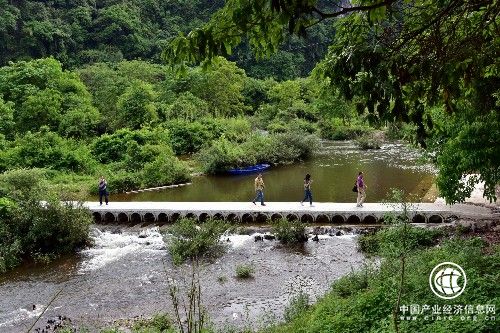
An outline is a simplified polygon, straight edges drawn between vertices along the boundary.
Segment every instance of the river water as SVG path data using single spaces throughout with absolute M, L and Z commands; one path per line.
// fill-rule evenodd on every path
M 44 327 L 48 319 L 61 315 L 69 317 L 77 325 L 83 325 L 94 331 L 119 319 L 171 311 L 171 303 L 168 293 L 167 279 L 171 278 L 182 285 L 192 271 L 187 266 L 173 267 L 167 248 L 168 240 L 157 227 L 147 229 L 136 226 L 105 225 L 92 227 L 91 236 L 95 245 L 74 255 L 59 259 L 47 265 L 26 265 L 0 276 L 0 333 L 25 332 L 55 295 L 60 292 L 35 327 Z M 367 260 L 356 250 L 356 236 L 348 232 L 340 236 L 321 236 L 319 242 L 308 242 L 302 248 L 287 249 L 275 241 L 254 242 L 254 235 L 229 235 L 224 238 L 228 252 L 217 260 L 200 268 L 203 301 L 213 322 L 218 325 L 258 325 L 267 319 L 280 318 L 290 299 L 300 291 L 306 292 L 312 300 L 326 292 L 333 281 L 362 266 Z M 421 199 L 434 181 L 435 170 L 429 165 L 417 163 L 420 157 L 418 152 L 401 144 L 386 144 L 380 150 L 361 151 L 351 142 L 334 143 L 324 142 L 320 152 L 310 161 L 287 166 L 275 167 L 265 172 L 266 199 L 270 201 L 299 201 L 302 197 L 302 180 L 306 172 L 312 174 L 314 201 L 355 202 L 355 195 L 351 190 L 358 170 L 364 171 L 368 187 L 367 202 L 381 201 L 391 187 L 399 187 Z M 112 196 L 112 200 L 163 201 L 247 201 L 253 196 L 253 175 L 236 177 L 220 176 L 195 178 L 192 185 L 158 192 L 150 192 L 133 195 Z M 236 265 L 248 264 L 255 268 L 254 278 L 246 280 L 235 278 Z M 252 232 L 262 233 L 266 231 L 257 229 Z
M 92 228 L 92 235 L 95 245 L 74 256 L 64 258 L 46 266 L 36 266 L 20 268 L 0 277 L 0 331 L 6 333 L 22 332 L 26 330 L 57 293 L 61 292 L 35 327 L 45 327 L 48 319 L 63 316 L 69 317 L 75 325 L 89 327 L 92 332 L 119 319 L 147 316 L 172 310 L 168 289 L 167 279 L 171 278 L 182 287 L 188 283 L 191 270 L 190 266 L 173 267 L 166 246 L 166 239 L 157 227 L 148 229 L 108 225 Z M 263 321 L 281 318 L 284 309 L 291 299 L 300 292 L 307 293 L 312 301 L 326 292 L 333 281 L 346 274 L 361 267 L 366 259 L 356 250 L 356 236 L 347 232 L 340 236 L 321 235 L 319 242 L 310 241 L 300 248 L 284 248 L 275 240 L 254 241 L 254 235 L 230 235 L 223 237 L 228 251 L 220 258 L 200 268 L 200 279 L 204 304 L 208 310 L 212 322 L 219 326 L 230 326 L 261 325 Z M 251 265 L 255 269 L 254 278 L 241 280 L 235 277 L 236 267 L 242 264 Z M 253 230 L 261 234 L 266 230 Z
M 303 179 L 306 173 L 311 173 L 313 180 L 312 190 L 314 202 L 352 202 L 356 200 L 356 194 L 351 191 L 359 170 L 364 172 L 366 185 L 368 185 L 366 202 L 379 202 L 384 199 L 391 188 L 399 188 L 414 195 L 417 200 L 422 199 L 433 183 L 435 176 L 435 171 L 432 165 L 419 163 L 421 156 L 420 152 L 402 143 L 384 144 L 380 150 L 360 150 L 354 142 L 334 142 L 324 141 L 320 150 L 311 160 L 291 165 L 273 167 L 264 172 L 264 180 L 266 185 L 265 196 L 266 201 L 300 201 L 303 196 Z M 130 194 L 112 195 L 110 200 L 119 201 L 249 201 L 254 197 L 253 181 L 256 174 L 240 176 L 232 176 L 224 175 L 195 177 L 192 185 L 152 192 L 145 192 L 137 194 Z

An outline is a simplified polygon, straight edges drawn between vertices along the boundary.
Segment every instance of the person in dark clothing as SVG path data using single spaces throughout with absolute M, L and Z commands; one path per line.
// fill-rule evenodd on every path
M 108 205 L 108 198 L 109 194 L 107 190 L 107 182 L 104 177 L 105 176 L 101 176 L 98 184 L 99 194 L 99 201 L 101 206 L 102 204 L 102 199 L 104 195 L 106 205 Z
M 311 187 L 312 181 L 311 176 L 310 174 L 306 174 L 304 181 L 304 188 L 305 196 L 303 200 L 300 202 L 302 206 L 304 204 L 302 203 L 306 201 L 309 199 L 311 208 L 313 206 L 312 201 L 313 200 L 312 197 Z

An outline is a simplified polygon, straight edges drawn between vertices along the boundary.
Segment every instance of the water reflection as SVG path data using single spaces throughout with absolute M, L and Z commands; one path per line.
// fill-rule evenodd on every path
M 285 166 L 274 167 L 263 173 L 266 186 L 265 195 L 265 201 L 300 201 L 303 196 L 302 179 L 306 173 L 310 173 L 314 181 L 312 186 L 313 200 L 317 202 L 355 202 L 356 194 L 351 191 L 358 171 L 362 170 L 365 175 L 365 180 L 368 186 L 367 193 L 367 202 L 378 202 L 384 199 L 389 190 L 396 187 L 403 189 L 421 200 L 434 181 L 435 171 L 432 165 L 419 163 L 420 153 L 416 150 L 400 143 L 383 145 L 381 149 L 364 151 L 357 148 L 353 142 L 323 142 L 322 147 L 314 158 L 308 161 Z M 160 191 L 126 195 L 114 195 L 112 199 L 117 201 L 250 201 L 254 196 L 253 181 L 256 175 L 234 176 L 220 175 L 198 177 L 194 179 L 192 185 Z

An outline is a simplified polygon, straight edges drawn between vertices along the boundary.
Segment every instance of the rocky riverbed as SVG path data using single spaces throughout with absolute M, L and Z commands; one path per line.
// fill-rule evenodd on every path
M 0 331 L 7 333 L 25 331 L 50 303 L 49 307 L 37 323 L 36 328 L 50 330 L 62 321 L 69 325 L 91 327 L 93 331 L 126 318 L 151 315 L 172 310 L 167 280 L 174 281 L 183 289 L 188 283 L 192 268 L 187 265 L 176 267 L 172 264 L 164 237 L 158 227 L 146 228 L 130 228 L 106 225 L 92 228 L 94 247 L 82 250 L 79 255 L 63 258 L 43 267 L 39 265 L 22 267 L 0 278 Z M 212 322 L 216 325 L 242 326 L 249 325 L 256 327 L 270 320 L 281 319 L 284 310 L 294 296 L 302 292 L 308 294 L 311 301 L 325 293 L 333 281 L 364 265 L 366 260 L 356 247 L 356 233 L 367 232 L 366 228 L 345 228 L 319 227 L 308 230 L 318 236 L 299 247 L 285 247 L 270 237 L 267 228 L 254 227 L 247 229 L 245 233 L 223 236 L 228 251 L 221 257 L 199 267 L 203 305 L 207 308 Z M 248 279 L 236 278 L 237 265 L 248 265 L 254 269 L 253 277 Z

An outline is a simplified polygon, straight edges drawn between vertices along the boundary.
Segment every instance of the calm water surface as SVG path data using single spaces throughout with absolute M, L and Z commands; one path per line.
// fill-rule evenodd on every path
M 422 198 L 429 189 L 435 178 L 435 171 L 432 165 L 419 163 L 420 153 L 416 150 L 403 144 L 395 143 L 383 145 L 380 150 L 359 150 L 354 142 L 323 142 L 320 150 L 311 160 L 291 165 L 274 167 L 264 172 L 264 180 L 266 185 L 265 194 L 266 201 L 301 201 L 303 194 L 303 179 L 306 173 L 310 173 L 314 181 L 312 188 L 314 201 L 321 202 L 350 202 L 355 201 L 356 194 L 351 191 L 355 181 L 358 171 L 364 171 L 367 187 L 367 202 L 378 202 L 384 199 L 391 188 L 399 188 L 413 194 L 418 198 Z M 159 191 L 125 195 L 113 195 L 110 200 L 119 201 L 249 201 L 254 197 L 253 181 L 256 174 L 240 176 L 231 176 L 227 175 L 194 177 L 192 185 Z

